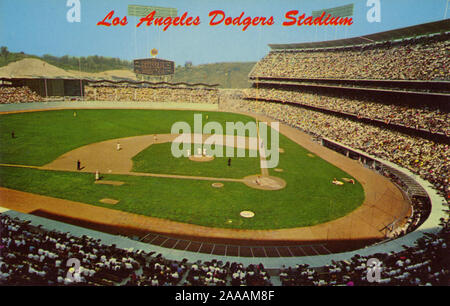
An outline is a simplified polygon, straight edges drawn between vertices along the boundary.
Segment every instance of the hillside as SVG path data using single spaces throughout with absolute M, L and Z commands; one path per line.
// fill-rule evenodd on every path
M 255 62 L 243 62 L 241 63 L 222 63 L 206 64 L 197 66 L 193 66 L 189 68 L 183 67 L 177 67 L 175 71 L 173 82 L 179 82 L 200 83 L 198 82 L 213 84 L 220 84 L 220 88 L 246 88 L 250 86 L 248 79 L 248 75 L 250 71 L 255 64 Z
M 96 73 L 97 72 L 102 72 L 112 70 L 117 70 L 132 69 L 133 65 L 132 61 L 123 60 L 116 58 L 97 56 L 98 55 L 83 57 L 75 57 L 66 55 L 59 57 L 46 54 L 40 57 L 39 56 L 27 54 L 23 52 L 10 52 L 7 47 L 3 46 L 0 49 L 0 67 L 6 66 L 9 64 L 28 58 L 39 59 L 59 68 L 66 70 L 79 70 Z
M 20 60 L 16 62 L 11 63 L 6 66 L 0 68 L 0 77 L 12 77 L 16 78 L 37 77 L 72 77 L 74 75 L 62 69 L 49 64 L 39 59 L 33 58 L 26 58 Z
M 0 58 L 0 77 L 19 77 L 76 78 L 107 79 L 117 80 L 120 79 L 137 80 L 133 71 L 131 62 L 113 58 L 107 58 L 99 56 L 91 56 L 79 58 L 67 56 L 57 57 L 46 55 L 40 57 L 23 53 L 13 53 L 8 51 L 6 47 L 2 47 Z M 233 63 L 217 63 L 186 67 L 178 66 L 175 70 L 175 74 L 172 82 L 202 83 L 215 84 L 219 84 L 221 88 L 246 88 L 250 86 L 248 79 L 248 75 L 250 71 L 255 64 L 254 62 L 237 62 Z M 79 70 L 81 67 L 81 74 Z

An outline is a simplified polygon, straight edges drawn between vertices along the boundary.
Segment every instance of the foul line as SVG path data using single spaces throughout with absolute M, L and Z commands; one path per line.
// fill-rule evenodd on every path
M 0 166 L 9 167 L 26 168 L 39 169 L 42 167 L 36 166 L 23 165 L 11 164 L 0 164 Z
M 136 172 L 112 172 L 110 173 L 105 173 L 103 174 L 116 175 L 126 175 L 148 177 L 170 178 L 179 179 L 187 179 L 196 180 L 213 181 L 236 182 L 243 183 L 245 179 L 223 178 L 208 177 L 192 176 L 179 175 L 165 174 L 144 173 Z M 75 173 L 88 173 L 95 174 L 95 172 L 85 171 L 76 171 L 53 169 L 45 169 L 39 166 L 34 166 L 11 164 L 0 164 L 0 166 L 22 168 L 28 168 L 46 171 L 70 172 Z
M 260 123 L 257 119 L 257 127 L 258 145 L 258 149 L 260 157 L 260 164 L 261 172 L 262 176 L 269 176 L 269 172 L 267 168 L 266 153 L 265 146 L 262 140 L 261 141 L 259 130 Z M 271 127 L 267 124 L 265 124 L 269 127 Z

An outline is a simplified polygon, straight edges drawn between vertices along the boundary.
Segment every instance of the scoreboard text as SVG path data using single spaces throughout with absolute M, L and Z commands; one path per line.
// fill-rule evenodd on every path
M 140 59 L 134 60 L 134 72 L 137 74 L 151 75 L 156 76 L 169 75 L 174 74 L 174 68 L 175 66 L 173 61 L 164 60 L 160 59 L 151 58 L 147 59 Z

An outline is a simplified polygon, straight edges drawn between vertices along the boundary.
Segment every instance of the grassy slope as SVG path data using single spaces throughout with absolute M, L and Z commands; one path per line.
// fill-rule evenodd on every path
M 40 56 L 32 55 L 20 52 L 10 52 L 6 57 L 0 55 L 0 68 L 14 62 L 27 58 L 33 58 L 42 60 L 61 69 L 78 71 L 81 64 L 81 70 L 87 72 L 100 72 L 119 69 L 128 69 L 132 70 L 132 62 L 127 61 L 123 61 L 117 58 L 104 57 L 100 56 L 77 57 L 67 56 L 59 57 L 48 55 Z
M 190 68 L 181 67 L 177 67 L 174 76 L 173 82 L 183 82 L 196 83 L 201 82 L 211 84 L 220 84 L 220 88 L 248 88 L 252 84 L 248 82 L 248 75 L 253 67 L 256 63 L 252 62 L 244 62 L 242 63 L 219 63 L 194 66 Z
M 331 184 L 332 177 L 349 177 L 347 174 L 317 157 L 311 158 L 307 156 L 308 151 L 281 135 L 280 146 L 286 150 L 286 154 L 281 154 L 279 167 L 284 169 L 284 173 L 276 173 L 271 170 L 271 174 L 284 178 L 288 184 L 285 189 L 278 191 L 265 191 L 252 189 L 240 183 L 226 183 L 224 188 L 217 189 L 211 187 L 211 182 L 140 177 L 106 175 L 104 179 L 112 179 L 127 182 L 122 186 L 94 185 L 92 174 L 58 172 L 16 168 L 0 167 L 0 185 L 15 189 L 72 200 L 135 213 L 208 226 L 231 228 L 264 229 L 285 228 L 312 225 L 340 217 L 348 213 L 361 204 L 364 198 L 363 190 L 360 184 L 339 187 Z M 191 121 L 193 112 L 168 111 L 100 110 L 77 111 L 77 119 L 73 119 L 73 111 L 58 111 L 0 116 L 1 144 L 0 149 L 2 162 L 12 162 L 32 164 L 44 164 L 73 147 L 110 138 L 156 133 L 169 133 L 171 123 L 177 120 Z M 209 120 L 243 120 L 247 117 L 223 113 L 209 113 Z M 105 205 L 97 202 L 104 197 L 119 199 L 120 203 L 114 206 Z M 244 219 L 239 216 L 241 210 L 253 210 L 257 215 L 251 219 Z M 11 141 L 9 131 L 12 127 L 16 128 L 17 139 Z

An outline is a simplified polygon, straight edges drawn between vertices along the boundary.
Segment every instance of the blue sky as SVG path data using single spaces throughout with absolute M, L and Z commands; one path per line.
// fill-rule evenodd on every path
M 159 51 L 159 58 L 173 60 L 181 66 L 187 61 L 192 61 L 194 65 L 207 63 L 257 61 L 268 53 L 268 43 L 289 43 L 330 40 L 335 38 L 354 37 L 443 19 L 447 0 L 381 0 L 381 23 L 369 23 L 366 18 L 367 11 L 366 0 L 200 0 L 81 0 L 81 23 L 68 23 L 65 16 L 69 9 L 66 5 L 67 0 L 0 0 L 0 44 L 8 47 L 10 51 L 41 55 L 45 54 L 78 56 L 99 55 L 131 60 L 135 58 L 150 57 L 150 50 L 156 47 Z M 124 27 L 100 27 L 96 25 L 110 10 L 115 10 L 115 16 L 122 17 L 127 15 L 127 8 L 129 4 L 160 6 L 177 8 L 179 16 L 185 12 L 190 16 L 200 16 L 201 24 L 196 27 L 171 27 L 163 33 L 162 28 L 142 26 L 136 29 L 137 17 L 128 16 L 128 25 Z M 281 27 L 286 11 L 297 10 L 309 16 L 315 10 L 355 3 L 354 25 L 335 29 L 330 27 Z M 210 26 L 208 14 L 213 10 L 223 10 L 227 16 L 236 17 L 245 11 L 245 16 L 255 17 L 257 16 L 274 17 L 275 25 L 268 27 L 249 27 L 244 33 L 241 27 L 223 26 Z

